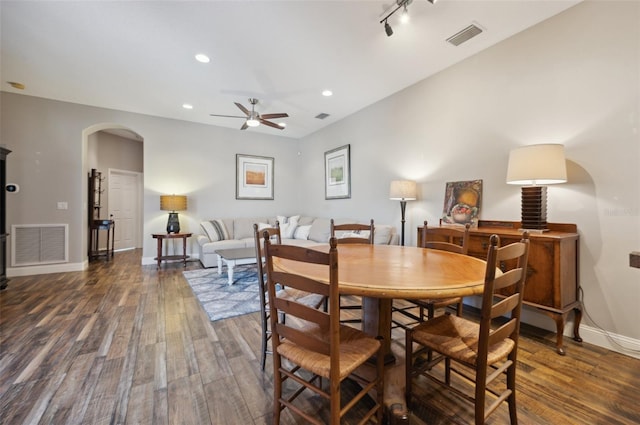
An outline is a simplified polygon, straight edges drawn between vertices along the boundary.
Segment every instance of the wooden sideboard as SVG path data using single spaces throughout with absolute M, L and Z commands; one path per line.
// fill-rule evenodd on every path
M 582 342 L 579 331 L 582 314 L 582 304 L 579 298 L 579 268 L 578 264 L 579 252 L 579 237 L 576 224 L 566 224 L 548 223 L 549 231 L 540 233 L 530 232 L 530 249 L 528 263 L 528 271 L 523 304 L 535 308 L 549 316 L 555 321 L 557 330 L 556 347 L 558 353 L 564 356 L 563 337 L 564 327 L 569 314 L 572 310 L 575 315 L 573 334 L 575 341 Z M 489 239 L 492 234 L 498 234 L 502 246 L 521 240 L 520 222 L 496 221 L 484 221 L 480 220 L 477 228 L 471 228 L 469 242 L 469 255 L 484 259 L 486 258 Z M 418 247 L 421 243 L 421 231 L 422 227 L 418 227 Z M 434 226 L 436 236 L 439 227 Z

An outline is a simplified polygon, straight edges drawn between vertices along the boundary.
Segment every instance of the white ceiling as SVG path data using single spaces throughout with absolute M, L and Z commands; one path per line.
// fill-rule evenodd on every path
M 581 0 L 510 0 L 482 1 L 440 0 L 435 4 L 422 0 L 413 0 L 409 6 L 410 22 L 406 26 L 399 23 L 399 11 L 388 20 L 395 33 L 388 38 L 380 21 L 395 3 L 391 1 L 337 0 L 309 1 L 305 0 L 203 1 L 0 1 L 1 41 L 0 73 L 3 91 L 239 129 L 243 119 L 212 117 L 208 114 L 243 115 L 233 102 L 249 107 L 248 97 L 260 99 L 256 109 L 260 113 L 286 112 L 291 117 L 276 121 L 288 123 L 285 131 L 262 126 L 245 130 L 299 138 L 314 132 L 576 4 Z M 483 33 L 457 48 L 444 40 L 472 23 L 484 29 Z M 194 61 L 195 53 L 205 53 L 212 59 L 209 64 Z M 23 83 L 27 88 L 21 90 L 10 87 L 10 81 Z M 322 89 L 331 89 L 335 95 L 327 98 L 321 95 Z M 320 113 L 330 114 L 326 120 L 313 118 Z M 182 103 L 193 104 L 193 110 L 182 109 Z

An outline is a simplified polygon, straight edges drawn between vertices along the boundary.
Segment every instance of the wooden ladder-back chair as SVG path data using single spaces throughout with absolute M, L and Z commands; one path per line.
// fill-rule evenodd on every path
M 279 224 L 276 220 L 275 226 L 261 229 L 254 222 L 254 233 L 256 256 L 256 262 L 258 270 L 258 276 L 262 333 L 261 350 L 261 368 L 264 372 L 266 359 L 266 354 L 272 353 L 268 348 L 268 342 L 271 337 L 267 289 L 266 288 L 266 269 L 264 263 L 263 236 L 266 231 L 272 243 L 281 244 L 281 234 Z M 296 299 L 314 308 L 318 308 L 324 304 L 324 298 L 315 294 L 309 294 L 289 288 L 282 288 L 282 292 L 281 296 L 291 299 Z
M 508 402 L 511 425 L 517 424 L 516 392 L 516 369 L 520 320 L 529 248 L 528 233 L 525 232 L 521 241 L 499 248 L 499 236 L 491 235 L 488 252 L 481 312 L 479 323 L 468 319 L 452 315 L 443 315 L 419 324 L 406 332 L 406 397 L 409 404 L 413 402 L 414 377 L 424 376 L 475 404 L 475 425 L 484 424 L 488 416 L 504 401 Z M 451 371 L 476 385 L 474 395 L 451 384 Z M 415 361 L 423 349 L 441 354 L 429 362 Z M 504 383 L 491 385 L 494 379 L 506 374 L 506 389 Z M 444 379 L 435 366 L 444 359 Z M 487 391 L 495 397 L 490 405 L 486 407 Z M 497 328 L 492 328 L 492 320 L 500 318 Z M 511 269 L 501 273 L 497 271 L 498 266 Z M 421 347 L 415 353 L 412 348 L 415 342 Z
M 338 244 L 373 244 L 375 227 L 373 218 L 370 220 L 370 224 L 352 223 L 335 224 L 334 219 L 330 220 L 331 237 L 335 237 Z M 340 311 L 360 311 L 360 317 L 356 318 L 351 318 L 341 319 L 342 323 L 362 323 L 362 301 L 360 297 L 353 296 L 349 298 L 355 298 L 359 301 L 356 303 L 346 304 L 341 302 L 340 307 Z
M 421 233 L 421 247 L 446 251 L 460 254 L 467 255 L 468 251 L 470 224 L 468 223 L 463 227 L 444 227 L 438 228 L 438 239 L 433 238 L 432 233 L 428 227 L 428 222 L 424 220 L 424 224 Z M 425 321 L 425 309 L 427 313 L 426 318 L 431 320 L 435 315 L 435 311 L 441 308 L 445 308 L 454 305 L 458 316 L 462 316 L 463 310 L 463 301 L 461 297 L 450 297 L 441 299 L 415 299 L 403 300 L 403 306 L 394 307 L 392 312 L 401 314 L 419 322 Z M 407 325 L 400 321 L 394 319 L 394 324 L 406 329 Z M 412 312 L 416 306 L 420 308 L 417 316 Z
M 320 425 L 324 416 L 315 411 L 305 411 L 300 403 L 293 402 L 307 388 L 329 401 L 330 409 L 328 424 L 338 425 L 344 414 L 359 403 L 361 399 L 375 390 L 374 405 L 362 417 L 361 424 L 374 420 L 381 425 L 383 416 L 383 389 L 384 363 L 381 340 L 352 327 L 340 324 L 339 318 L 338 255 L 336 239 L 331 237 L 329 253 L 296 246 L 271 244 L 265 232 L 265 256 L 268 280 L 267 284 L 271 322 L 274 374 L 274 398 L 273 425 L 279 425 L 282 409 L 287 408 L 303 417 L 307 422 Z M 276 285 L 316 294 L 328 298 L 328 311 L 312 308 L 299 302 L 281 298 Z M 302 275 L 280 271 L 274 266 L 274 260 L 309 264 L 317 274 L 319 265 L 326 274 L 326 281 L 318 281 Z M 344 407 L 340 402 L 340 385 L 347 377 L 359 383 L 362 388 Z M 283 395 L 283 383 L 286 379 L 300 386 L 287 395 Z M 360 372 L 367 368 L 376 368 L 373 377 L 365 378 Z M 374 355 L 377 359 L 372 365 L 367 363 Z M 285 313 L 287 318 L 286 324 L 282 319 Z

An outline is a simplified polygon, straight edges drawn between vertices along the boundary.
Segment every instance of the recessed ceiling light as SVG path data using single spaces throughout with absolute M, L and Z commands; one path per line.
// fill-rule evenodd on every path
M 322 93 L 323 96 L 328 97 L 333 95 L 333 92 L 330 90 L 323 90 Z
M 282 122 L 278 123 L 278 125 L 282 127 L 286 127 L 287 126 L 286 123 Z
M 186 103 L 181 106 L 185 109 L 193 109 L 193 105 L 189 104 L 186 104 Z
M 207 55 L 203 54 L 196 54 L 195 57 L 196 60 L 202 63 L 208 63 L 210 62 L 210 58 Z

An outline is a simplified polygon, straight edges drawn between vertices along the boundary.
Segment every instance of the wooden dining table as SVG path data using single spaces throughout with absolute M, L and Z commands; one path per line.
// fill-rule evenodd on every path
M 383 336 L 383 350 L 388 366 L 385 373 L 385 404 L 397 416 L 406 416 L 406 404 L 404 400 L 404 356 L 400 353 L 393 353 L 391 349 L 392 305 L 394 299 L 444 298 L 477 295 L 483 292 L 486 262 L 470 256 L 424 248 L 389 245 L 345 244 L 338 246 L 338 263 L 339 291 L 341 295 L 354 295 L 361 296 L 363 301 L 363 330 L 372 336 Z M 319 281 L 328 282 L 328 274 L 325 266 L 290 261 L 275 258 L 274 267 L 283 271 L 304 275 Z M 318 245 L 315 249 L 327 252 L 329 245 Z

